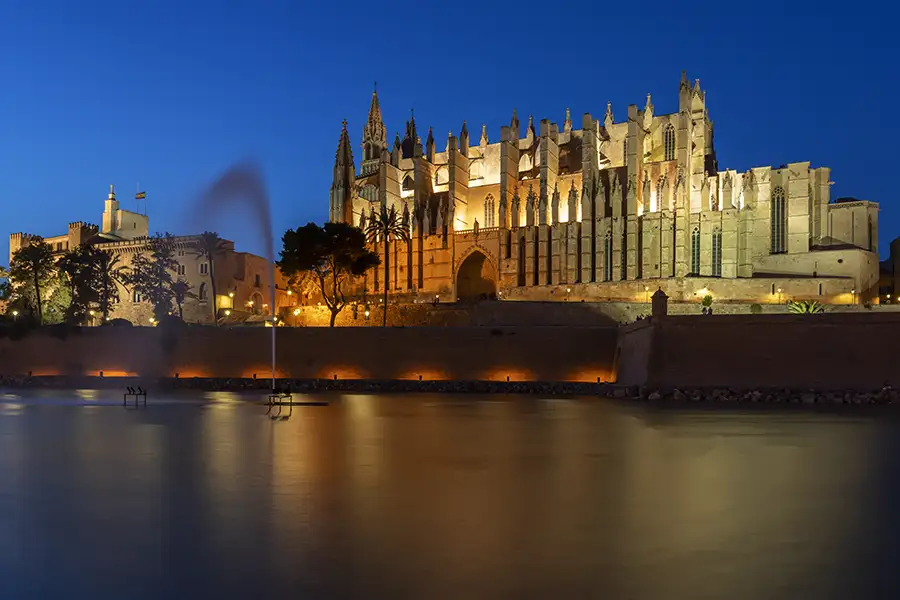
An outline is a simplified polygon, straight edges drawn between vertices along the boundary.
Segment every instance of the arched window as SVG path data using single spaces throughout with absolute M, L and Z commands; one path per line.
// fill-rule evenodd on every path
M 470 180 L 480 179 L 483 178 L 482 169 L 482 165 L 481 161 L 475 161 L 470 164 L 470 171 L 469 176 Z
M 712 275 L 715 277 L 721 277 L 722 273 L 722 234 L 720 230 L 715 230 L 712 236 Z
M 133 302 L 138 303 L 139 303 L 143 300 L 139 291 L 135 289 L 133 292 L 132 298 Z
M 700 233 L 698 228 L 694 228 L 691 235 L 691 275 L 700 275 Z
M 612 281 L 613 273 L 613 245 L 611 232 L 607 232 L 605 238 L 604 272 L 603 276 L 605 281 Z
M 407 175 L 403 180 L 402 185 L 402 189 L 408 191 L 414 189 L 414 184 L 413 180 L 411 176 Z
M 785 253 L 786 249 L 786 212 L 784 190 L 780 187 L 776 187 L 772 194 L 771 205 L 771 254 Z
M 495 203 L 494 198 L 490 193 L 485 197 L 484 204 L 484 227 L 496 227 L 495 218 Z
M 198 295 L 198 299 L 202 302 L 208 300 L 207 287 L 206 283 L 201 283 L 199 288 Z
M 675 130 L 671 124 L 667 124 L 664 130 L 664 160 L 668 161 L 675 160 L 676 141 Z

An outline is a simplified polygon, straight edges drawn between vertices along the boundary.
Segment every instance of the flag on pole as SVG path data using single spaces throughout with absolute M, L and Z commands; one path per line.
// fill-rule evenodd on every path
M 135 199 L 138 200 L 145 199 L 146 197 L 146 192 L 139 192 L 137 193 L 136 194 Z

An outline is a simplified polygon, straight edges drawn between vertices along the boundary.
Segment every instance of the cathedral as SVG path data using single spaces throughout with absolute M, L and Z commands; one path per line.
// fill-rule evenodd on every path
M 876 298 L 879 273 L 877 246 L 878 204 L 865 200 L 830 198 L 830 169 L 801 162 L 742 170 L 720 169 L 714 147 L 714 128 L 699 80 L 690 83 L 683 72 L 678 88 L 678 113 L 656 114 L 649 94 L 643 107 L 629 105 L 626 118 L 617 120 L 609 103 L 601 119 L 585 113 L 577 124 L 567 109 L 561 126 L 545 118 L 536 124 L 530 115 L 523 129 L 515 109 L 509 125 L 501 127 L 499 141 L 491 141 L 486 124 L 471 138 L 466 121 L 440 145 L 429 127 L 423 143 L 413 115 L 390 145 L 375 91 L 363 131 L 360 170 L 356 170 L 346 120 L 340 135 L 330 195 L 330 220 L 364 227 L 382 205 L 394 208 L 409 228 L 409 241 L 388 241 L 388 290 L 398 301 L 499 299 L 646 302 L 651 292 L 661 288 L 673 301 L 692 302 L 708 295 L 722 302 L 776 303 L 807 298 L 827 303 L 856 303 Z M 371 271 L 363 283 L 370 294 L 384 292 L 384 267 Z M 374 249 L 384 257 L 383 240 Z

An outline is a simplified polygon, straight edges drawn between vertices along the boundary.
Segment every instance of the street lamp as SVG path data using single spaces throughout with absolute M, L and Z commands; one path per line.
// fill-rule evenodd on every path
M 224 314 L 225 314 L 226 317 L 231 315 L 231 310 L 225 310 Z
M 645 293 L 645 301 L 648 302 L 649 302 L 649 287 L 647 286 L 644 287 Z
M 17 320 L 17 315 L 18 317 L 19 311 L 17 310 L 13 310 L 12 313 L 14 320 Z
M 855 306 L 856 303 L 855 294 L 855 288 L 853 289 L 851 289 L 852 302 Z
M 570 292 L 571 294 L 571 289 L 572 288 L 568 287 L 566 289 L 566 301 L 568 301 L 569 297 Z

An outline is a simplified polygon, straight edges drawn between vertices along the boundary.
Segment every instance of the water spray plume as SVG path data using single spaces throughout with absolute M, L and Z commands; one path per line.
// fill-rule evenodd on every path
M 271 211 L 266 187 L 259 169 L 255 164 L 243 163 L 231 167 L 214 182 L 203 194 L 197 207 L 197 217 L 216 214 L 229 207 L 248 207 L 255 218 L 258 233 L 263 239 L 269 277 L 272 333 L 271 344 L 272 372 L 272 389 L 275 390 L 276 380 L 275 344 L 276 326 L 276 299 L 274 265 L 274 245 L 271 221 Z

